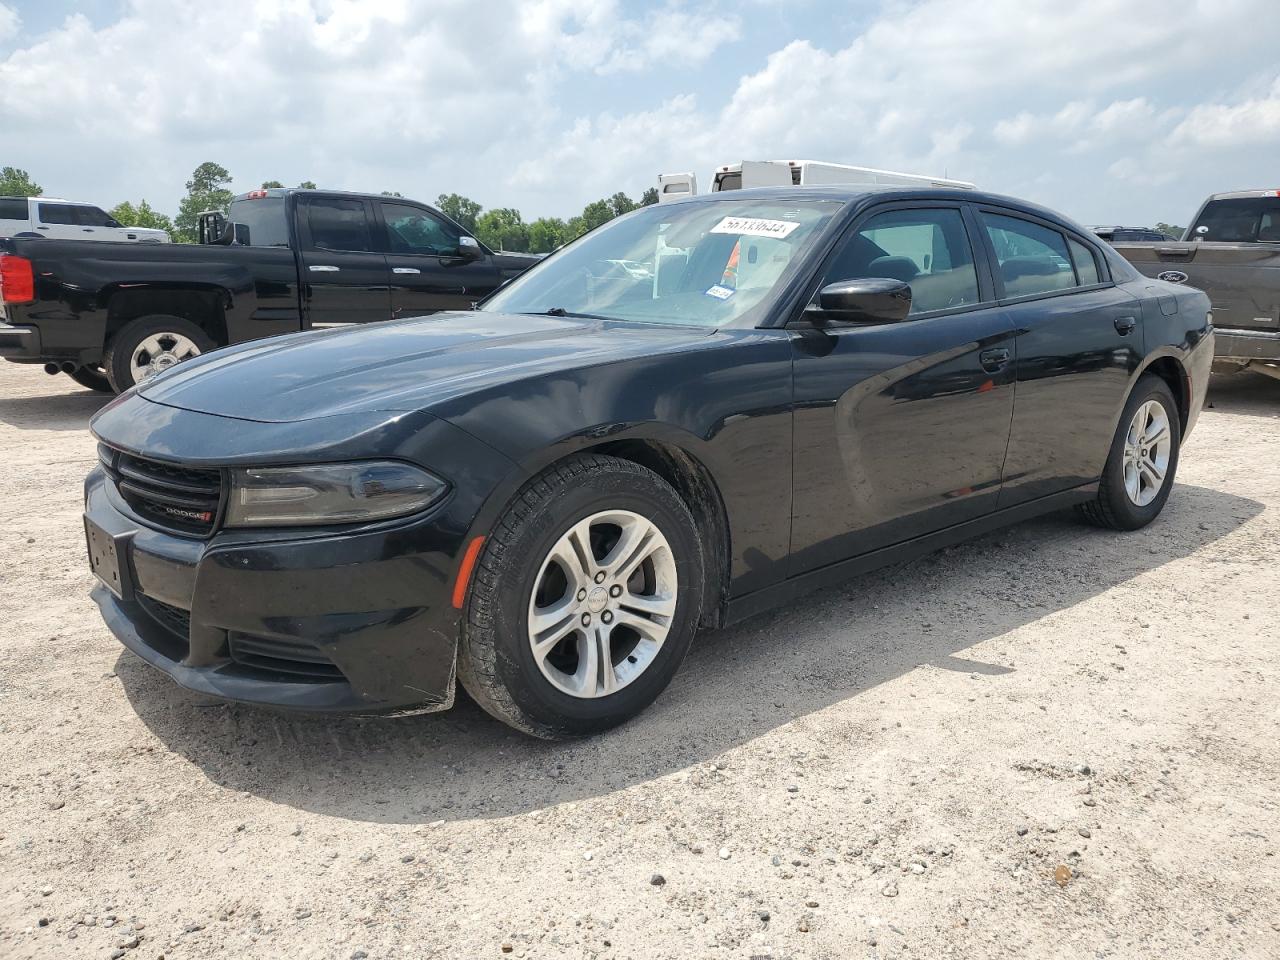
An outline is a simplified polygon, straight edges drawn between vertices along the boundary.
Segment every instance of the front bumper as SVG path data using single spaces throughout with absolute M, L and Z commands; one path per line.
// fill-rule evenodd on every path
M 1280 361 L 1280 332 L 1274 331 L 1217 328 L 1215 332 L 1215 356 L 1224 359 L 1247 361 L 1255 360 Z
M 17 326 L 6 323 L 0 315 L 0 357 L 21 362 L 34 362 L 42 359 L 40 331 L 35 327 Z
M 136 517 L 100 469 L 86 480 L 85 517 L 113 541 L 120 568 L 120 598 L 100 583 L 92 593 L 110 630 L 124 645 L 187 689 L 237 701 L 302 710 L 365 713 L 441 710 L 453 704 L 458 616 L 448 599 L 453 569 L 447 559 L 456 536 L 440 530 L 434 516 L 337 535 L 222 532 L 205 541 L 153 529 Z

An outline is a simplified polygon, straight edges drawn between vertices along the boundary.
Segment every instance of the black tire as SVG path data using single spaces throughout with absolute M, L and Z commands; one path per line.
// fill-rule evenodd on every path
M 1080 513 L 1093 524 L 1110 529 L 1130 531 L 1146 526 L 1160 514 L 1174 484 L 1179 455 L 1182 425 L 1176 402 L 1167 384 L 1155 375 L 1143 375 L 1136 384 L 1120 418 L 1096 499 L 1079 506 Z M 1126 436 L 1138 409 L 1149 401 L 1156 401 L 1162 406 L 1170 424 L 1171 449 L 1162 484 L 1154 499 L 1150 503 L 1140 506 L 1131 499 L 1125 488 L 1124 469 Z
M 167 334 L 181 335 L 193 342 L 201 354 L 215 349 L 215 342 L 195 323 L 180 317 L 164 315 L 149 315 L 134 319 L 116 333 L 107 346 L 102 365 L 114 390 L 119 393 L 135 385 L 131 364 L 132 355 L 148 337 Z
M 95 391 L 109 393 L 114 392 L 109 379 L 101 367 L 96 366 L 80 366 L 67 375 L 74 381 L 82 386 Z
M 547 468 L 523 487 L 488 536 L 471 579 L 458 659 L 458 677 L 468 694 L 491 715 L 521 731 L 550 740 L 598 733 L 629 720 L 652 703 L 669 683 L 689 650 L 700 616 L 704 587 L 704 560 L 696 526 L 687 506 L 673 488 L 654 472 L 630 461 L 602 455 L 576 455 Z M 607 510 L 628 510 L 656 525 L 669 544 L 676 568 L 676 605 L 667 637 L 645 671 L 614 692 L 591 700 L 573 696 L 554 686 L 537 666 L 528 637 L 528 607 L 540 566 L 562 535 L 580 520 Z

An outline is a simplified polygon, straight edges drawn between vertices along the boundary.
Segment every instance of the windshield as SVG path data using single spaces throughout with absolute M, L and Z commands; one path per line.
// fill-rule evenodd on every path
M 758 324 L 826 224 L 842 205 L 830 200 L 751 200 L 747 199 L 655 205 L 606 224 L 515 279 L 481 306 L 487 312 L 581 314 L 609 319 L 711 327 Z
M 1189 234 L 1189 238 L 1223 242 L 1280 242 L 1280 196 L 1212 200 L 1207 204 L 1194 230 Z M 1200 227 L 1207 227 L 1205 233 L 1198 232 Z

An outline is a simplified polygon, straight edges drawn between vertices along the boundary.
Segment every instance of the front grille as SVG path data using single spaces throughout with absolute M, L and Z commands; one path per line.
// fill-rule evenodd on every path
M 139 514 L 161 527 L 185 534 L 207 536 L 213 532 L 218 519 L 222 496 L 222 475 L 219 470 L 183 467 L 122 452 L 99 444 L 99 458 L 123 498 Z
M 230 658 L 237 664 L 255 671 L 281 675 L 294 679 L 322 681 L 334 680 L 341 681 L 346 679 L 336 665 L 315 646 L 305 641 L 254 636 L 233 631 L 229 636 Z

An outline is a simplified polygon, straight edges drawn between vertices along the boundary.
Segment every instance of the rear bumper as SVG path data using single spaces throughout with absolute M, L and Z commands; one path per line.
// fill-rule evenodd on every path
M 1215 356 L 1224 359 L 1280 361 L 1280 331 L 1271 331 L 1217 328 L 1215 332 Z
M 40 333 L 36 327 L 14 326 L 0 320 L 0 357 L 18 362 L 36 362 L 42 359 Z

